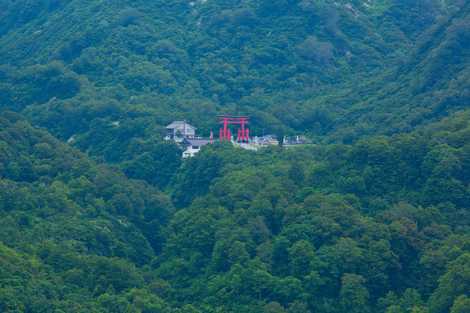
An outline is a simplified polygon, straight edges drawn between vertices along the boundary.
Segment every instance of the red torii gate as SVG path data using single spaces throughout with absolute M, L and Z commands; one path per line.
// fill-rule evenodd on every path
M 249 118 L 245 116 L 219 116 L 220 122 L 223 126 L 219 132 L 219 137 L 220 141 L 226 140 L 230 141 L 232 135 L 230 130 L 229 125 L 240 125 L 240 128 L 238 129 L 237 140 L 239 142 L 248 142 L 250 138 L 249 135 L 249 129 L 246 127 L 248 123 Z

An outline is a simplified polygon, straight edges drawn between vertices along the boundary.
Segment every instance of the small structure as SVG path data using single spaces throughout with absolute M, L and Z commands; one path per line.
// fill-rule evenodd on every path
M 219 137 L 220 141 L 232 141 L 232 135 L 231 131 L 229 127 L 231 125 L 240 125 L 237 135 L 237 143 L 248 143 L 250 140 L 250 130 L 246 127 L 249 122 L 249 118 L 245 116 L 219 116 L 219 122 L 223 125 L 219 132 Z
M 175 121 L 166 127 L 167 133 L 164 139 L 168 141 L 172 141 L 179 145 L 184 151 L 182 155 L 183 158 L 189 158 L 194 156 L 200 151 L 202 147 L 213 142 L 213 135 L 211 131 L 211 136 L 208 140 L 200 137 L 196 137 L 196 128 L 185 121 Z
M 196 128 L 185 121 L 175 121 L 166 127 L 167 133 L 165 140 L 173 140 L 178 143 L 180 143 L 185 139 L 191 139 L 195 138 L 196 130 Z
M 276 136 L 274 135 L 267 135 L 259 137 L 254 137 L 253 139 L 253 143 L 257 145 L 263 146 L 278 145 L 279 145 L 279 142 Z
M 256 151 L 263 148 L 270 146 L 277 146 L 279 145 L 279 141 L 278 141 L 276 136 L 274 135 L 268 135 L 260 137 L 256 136 L 251 138 L 248 142 L 242 142 L 232 141 L 232 143 L 236 146 L 246 150 Z
M 313 143 L 310 140 L 304 136 L 294 136 L 292 137 L 284 137 L 283 140 L 283 146 L 287 148 L 287 147 L 291 147 L 303 145 L 308 145 Z
M 185 139 L 182 143 L 186 148 L 182 155 L 183 158 L 187 158 L 194 157 L 201 149 L 201 147 L 211 144 L 211 140 L 203 139 L 199 138 L 196 138 L 192 139 Z
M 250 130 L 248 127 L 249 121 L 249 117 L 245 116 L 232 116 L 224 115 L 219 117 L 219 122 L 221 126 L 219 133 L 219 140 L 222 142 L 230 142 L 235 146 L 247 150 L 256 151 L 271 146 L 280 146 L 280 139 L 278 140 L 277 136 L 272 134 L 259 137 L 250 137 Z M 211 129 L 210 138 L 204 138 L 196 136 L 196 128 L 183 120 L 184 121 L 175 121 L 166 127 L 167 133 L 164 140 L 171 140 L 180 146 L 185 151 L 181 154 L 183 158 L 190 158 L 195 156 L 205 146 L 214 143 L 214 135 Z M 304 136 L 295 136 L 287 137 L 287 136 L 282 139 L 282 146 L 287 148 L 313 144 L 310 140 Z M 237 135 L 234 139 L 231 128 L 237 128 Z

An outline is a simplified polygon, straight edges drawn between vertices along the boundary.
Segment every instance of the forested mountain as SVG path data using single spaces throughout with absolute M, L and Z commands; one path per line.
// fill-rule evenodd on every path
M 25 111 L 35 124 L 46 127 L 56 136 L 65 140 L 76 134 L 79 146 L 102 156 L 104 147 L 116 137 L 108 125 L 115 120 L 134 130 L 132 136 L 147 138 L 173 119 L 188 119 L 206 132 L 215 127 L 215 114 L 224 112 L 249 114 L 252 118 L 254 132 L 268 131 L 290 133 L 309 132 L 321 141 L 325 134 L 334 133 L 335 140 L 354 140 L 369 132 L 387 133 L 411 129 L 433 118 L 441 118 L 455 107 L 468 105 L 468 31 L 469 7 L 467 1 L 316 1 L 312 0 L 244 1 L 176 1 L 4 1 L 0 22 L 0 65 L 2 105 Z
M 463 0 L 193 0 L 115 1 L 101 0 L 0 0 L 0 312 L 274 313 L 470 313 L 470 2 Z M 180 146 L 162 141 L 166 124 L 176 119 L 191 121 L 204 136 L 217 128 L 217 114 L 249 114 L 252 134 L 307 135 L 315 144 L 296 148 L 273 147 L 253 152 L 218 143 L 202 150 L 195 158 L 182 161 Z
M 457 110 L 468 108 L 470 103 L 469 75 L 470 51 L 470 8 L 468 3 L 443 19 L 425 32 L 421 36 L 411 54 L 407 56 L 402 64 L 376 82 L 366 82 L 364 86 L 357 91 L 350 87 L 346 92 L 327 101 L 328 107 L 334 107 L 335 112 L 334 116 L 338 119 L 334 124 L 334 140 L 354 140 L 368 134 L 379 132 L 389 134 L 400 132 L 407 132 L 421 125 L 435 121 Z
M 465 312 L 468 308 L 469 267 L 470 262 L 469 211 L 470 147 L 468 137 L 470 122 L 468 113 L 462 113 L 418 133 L 365 140 L 352 146 L 335 145 L 294 150 L 271 149 L 256 153 L 247 151 L 243 153 L 229 146 L 215 146 L 181 166 L 171 184 L 173 201 L 179 209 L 173 209 L 169 198 L 143 182 L 129 180 L 117 170 L 91 162 L 85 156 L 33 127 L 15 113 L 4 113 L 1 122 L 1 243 L 0 308 L 6 312 L 322 312 Z
M 119 171 L 96 164 L 77 151 L 61 143 L 46 133 L 32 128 L 24 119 L 12 113 L 4 113 L 0 119 L 0 231 L 2 239 L 0 245 L 0 312 L 99 312 L 94 303 L 98 294 L 104 294 L 102 305 L 114 313 L 112 296 L 105 293 L 111 288 L 117 294 L 121 294 L 138 299 L 149 291 L 141 290 L 149 281 L 144 278 L 144 271 L 138 271 L 135 267 L 148 264 L 161 249 L 161 226 L 165 224 L 173 210 L 169 198 L 152 187 L 140 181 L 130 181 Z M 159 307 L 161 300 L 155 296 L 150 296 L 151 305 Z

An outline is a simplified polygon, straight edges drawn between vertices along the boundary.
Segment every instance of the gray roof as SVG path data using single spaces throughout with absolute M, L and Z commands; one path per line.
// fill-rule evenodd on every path
M 185 128 L 190 128 L 195 130 L 197 128 L 184 121 L 174 121 L 165 128 L 168 129 L 179 129 L 187 127 Z
M 209 144 L 210 144 L 210 140 L 204 139 L 186 139 L 187 142 L 192 146 L 203 146 Z
M 270 135 L 266 135 L 259 137 L 259 139 L 266 140 L 277 140 L 277 136 L 275 135 L 268 134 Z

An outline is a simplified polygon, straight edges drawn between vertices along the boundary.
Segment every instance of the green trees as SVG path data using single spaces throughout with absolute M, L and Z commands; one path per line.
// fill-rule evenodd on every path
M 345 274 L 341 279 L 340 299 L 340 303 L 343 312 L 352 311 L 350 312 L 365 313 L 370 311 L 368 304 L 369 294 L 367 290 L 364 286 L 365 281 L 364 278 L 359 275 L 351 274 Z
M 193 199 L 208 192 L 210 184 L 219 174 L 222 161 L 219 156 L 212 151 L 202 152 L 200 157 L 188 160 L 176 175 L 173 188 L 174 191 L 173 196 L 174 201 L 177 206 L 181 207 L 189 205 Z
M 18 111 L 23 110 L 26 106 L 34 104 L 42 104 L 52 99 L 70 99 L 77 95 L 81 89 L 81 83 L 77 75 L 64 66 L 64 64 L 59 62 L 53 62 L 46 65 L 37 65 L 27 67 L 21 70 L 5 67 L 2 68 L 6 77 L 3 77 L 4 85 L 0 86 L 0 90 L 5 90 L 1 100 L 0 108 Z
M 289 269 L 292 275 L 299 278 L 305 277 L 307 275 L 314 269 L 318 262 L 316 258 L 314 249 L 312 245 L 307 241 L 299 241 L 292 245 L 288 251 L 289 261 Z
M 334 52 L 333 47 L 330 43 L 326 42 L 320 42 L 316 37 L 310 36 L 303 42 L 297 46 L 297 52 L 301 57 L 314 62 L 321 64 L 328 64 L 332 60 L 334 56 Z
M 434 313 L 447 312 L 451 310 L 459 310 L 465 307 L 463 306 L 469 303 L 463 297 L 470 287 L 470 254 L 464 254 L 451 263 L 446 273 L 440 278 L 438 287 L 432 295 L 430 299 L 430 312 Z
M 470 135 L 470 113 L 468 109 L 468 27 L 469 5 L 464 1 L 350 1 L 283 0 L 267 1 L 66 1 L 0 1 L 0 312 L 258 313 L 263 312 L 298 313 L 461 313 L 469 311 Z M 220 144 L 207 147 L 195 158 L 183 161 L 178 146 L 162 142 L 166 125 L 173 120 L 190 119 L 205 136 L 218 128 L 214 118 L 218 114 L 250 114 L 252 134 L 273 133 L 280 136 L 306 133 L 317 145 L 291 149 L 275 148 L 251 152 Z
M 181 151 L 175 144 L 160 144 L 153 147 L 151 151 L 143 153 L 134 159 L 124 162 L 123 169 L 126 175 L 131 178 L 144 180 L 162 189 L 167 186 L 177 170 L 178 170 L 181 164 Z
M 453 305 L 450 311 L 452 313 L 459 313 L 467 311 L 470 307 L 470 302 L 467 296 L 463 295 L 462 295 L 455 300 Z
M 18 116 L 7 113 L 0 119 L 0 136 L 4 152 L 0 161 L 2 170 L 0 176 L 0 204 L 1 228 L 0 259 L 5 262 L 0 273 L 1 307 L 4 312 L 33 311 L 104 311 L 123 310 L 127 306 L 122 295 L 131 289 L 142 287 L 144 283 L 143 272 L 135 266 L 149 263 L 161 244 L 155 241 L 171 207 L 166 197 L 154 188 L 142 183 L 128 180 L 124 175 L 115 169 L 99 166 L 77 151 L 66 146 L 42 131 L 33 128 Z M 15 170 L 10 164 L 22 159 L 32 165 Z M 121 308 L 109 307 L 109 301 Z M 151 231 L 146 224 L 153 224 Z
M 121 160 L 126 176 L 116 167 L 98 165 L 76 150 L 61 143 L 43 131 L 32 128 L 19 114 L 5 113 L 0 121 L 0 234 L 5 247 L 0 246 L 0 277 L 8 283 L 0 284 L 2 310 L 33 310 L 84 310 L 101 312 L 179 312 L 183 311 L 220 312 L 301 312 L 340 313 L 348 311 L 365 312 L 464 312 L 468 302 L 465 297 L 468 248 L 468 201 L 435 189 L 435 197 L 427 195 L 435 177 L 445 184 L 456 181 L 465 186 L 469 180 L 461 173 L 468 162 L 465 137 L 470 125 L 460 116 L 435 124 L 417 133 L 364 140 L 352 146 L 341 145 L 299 148 L 293 150 L 273 149 L 252 153 L 221 145 L 206 148 L 197 157 L 181 162 L 176 146 L 151 141 L 133 142 Z M 152 185 L 161 187 L 171 194 L 178 209 L 174 210 L 170 198 Z M 132 150 L 142 153 L 134 159 Z M 164 169 L 165 164 L 177 170 Z M 354 183 L 362 180 L 360 189 Z
M 97 140 L 96 130 L 119 119 L 125 125 L 135 122 L 150 135 L 173 119 L 188 118 L 207 131 L 214 126 L 214 115 L 234 111 L 253 116 L 252 133 L 297 133 L 305 131 L 320 142 L 328 134 L 330 139 L 348 142 L 373 133 L 389 134 L 409 130 L 424 123 L 427 117 L 438 119 L 457 109 L 465 107 L 467 72 L 463 70 L 468 62 L 465 43 L 468 9 L 463 3 L 444 4 L 428 1 L 417 4 L 373 3 L 366 5 L 360 2 L 336 4 L 322 1 L 257 0 L 242 3 L 198 1 L 170 3 L 132 3 L 128 1 L 105 6 L 95 1 L 80 5 L 72 1 L 42 1 L 35 6 L 26 1 L 4 4 L 2 8 L 0 35 L 0 106 L 20 111 L 25 109 L 35 124 L 48 128 L 55 136 L 67 140 L 74 135 L 81 141 L 79 147 L 84 151 L 100 152 L 96 156 L 110 160 L 102 147 L 110 142 L 121 144 L 119 131 L 106 129 L 107 140 Z M 103 115 L 96 112 L 98 104 L 120 110 Z M 411 82 L 398 92 L 397 82 Z M 209 110 L 201 110 L 207 103 Z

